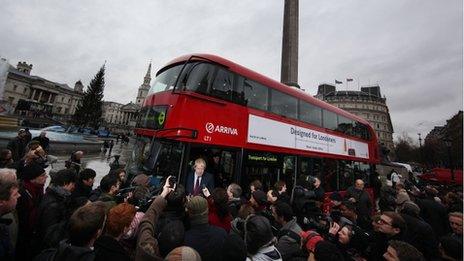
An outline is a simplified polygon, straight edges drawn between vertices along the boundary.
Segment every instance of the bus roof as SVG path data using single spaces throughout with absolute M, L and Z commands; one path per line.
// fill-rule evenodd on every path
M 226 59 L 212 54 L 201 54 L 190 54 L 181 56 L 170 61 L 158 71 L 156 75 L 160 73 L 167 67 L 190 60 L 204 60 L 213 62 L 221 65 L 227 68 L 231 71 L 245 77 L 270 87 L 279 91 L 284 92 L 294 97 L 299 98 L 324 109 L 330 110 L 335 113 L 370 126 L 369 122 L 368 122 L 362 118 L 348 112 L 337 107 L 315 98 L 301 90 L 289 86 L 281 83 L 261 74 Z

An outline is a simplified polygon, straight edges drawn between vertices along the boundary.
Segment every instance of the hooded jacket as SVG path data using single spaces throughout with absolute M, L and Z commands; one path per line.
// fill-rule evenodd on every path
M 56 260 L 77 261 L 91 261 L 95 260 L 95 253 L 91 248 L 74 246 L 65 241 L 61 241 L 59 245 L 58 249 L 49 249 L 45 250 L 34 259 L 34 261 L 52 261 Z
M 98 238 L 95 243 L 95 249 L 96 261 L 129 261 L 130 259 L 129 255 L 125 250 L 122 244 L 112 237 L 107 235 L 103 235 Z
M 246 260 L 249 261 L 283 261 L 282 257 L 280 253 L 274 245 L 269 245 L 271 246 L 266 246 L 259 249 L 258 252 L 251 256 L 248 256 Z
M 48 228 L 53 225 L 58 223 L 64 220 L 71 215 L 68 214 L 69 209 L 69 198 L 71 193 L 62 187 L 52 185 L 47 188 L 47 192 L 44 196 L 39 208 L 38 215 L 38 235 L 40 239 L 43 239 Z
M 294 238 L 285 232 L 291 231 L 292 234 L 299 235 L 302 231 L 301 227 L 297 224 L 295 216 L 293 219 L 288 222 L 280 228 L 281 235 L 278 240 L 276 247 L 281 254 L 284 260 L 289 260 L 293 256 L 301 253 L 300 248 L 300 240 Z

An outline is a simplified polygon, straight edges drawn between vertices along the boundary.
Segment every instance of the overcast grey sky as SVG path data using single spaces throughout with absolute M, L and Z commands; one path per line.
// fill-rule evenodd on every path
M 161 0 L 131 1 L 100 0 L 58 1 L 39 0 L 33 1 L 14 1 L 0 0 L 0 55 L 14 65 L 20 60 L 34 64 L 32 74 L 72 86 L 80 78 L 86 86 L 102 64 L 107 61 L 106 87 L 104 99 L 124 103 L 134 101 L 150 60 L 152 59 L 154 72 L 173 58 L 187 53 L 198 52 L 217 54 L 280 81 L 281 42 L 284 0 L 212 1 L 165 1 Z M 463 108 L 463 0 L 378 0 L 374 1 L 354 0 L 300 0 L 299 61 L 299 84 L 313 96 L 319 83 L 354 78 L 354 83 L 337 87 L 356 91 L 358 82 L 362 85 L 379 83 L 387 100 L 396 136 L 407 132 L 416 142 L 418 131 L 424 136 L 436 125 L 443 125 L 446 120 Z

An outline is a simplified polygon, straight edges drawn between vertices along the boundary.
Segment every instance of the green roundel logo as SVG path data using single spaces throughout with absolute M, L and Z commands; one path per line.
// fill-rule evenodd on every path
M 165 121 L 165 112 L 160 112 L 158 116 L 158 121 L 159 125 L 162 125 Z

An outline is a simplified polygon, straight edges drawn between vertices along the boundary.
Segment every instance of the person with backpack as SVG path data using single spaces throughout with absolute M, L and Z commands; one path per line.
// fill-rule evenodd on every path
M 286 203 L 282 202 L 278 202 L 271 207 L 273 216 L 276 222 L 282 226 L 278 234 L 278 240 L 275 246 L 282 256 L 282 260 L 289 260 L 295 257 L 303 256 L 303 252 L 300 247 L 300 233 L 302 232 L 302 228 L 298 225 L 297 220 L 290 205 Z

